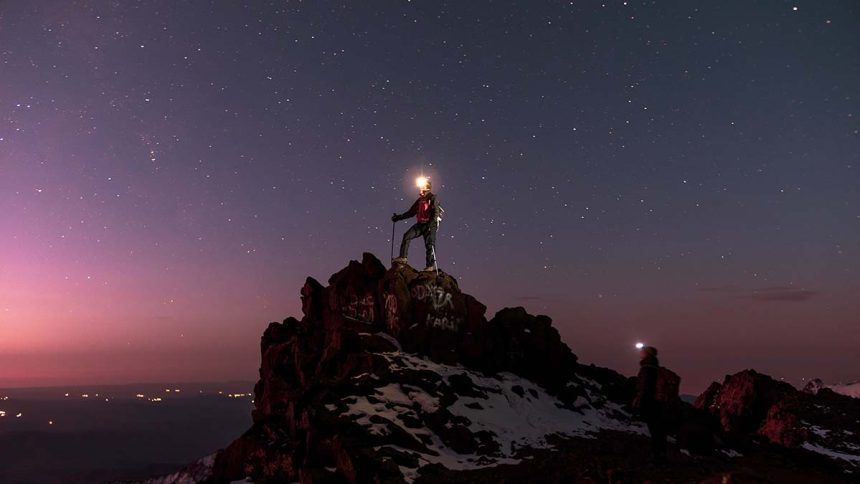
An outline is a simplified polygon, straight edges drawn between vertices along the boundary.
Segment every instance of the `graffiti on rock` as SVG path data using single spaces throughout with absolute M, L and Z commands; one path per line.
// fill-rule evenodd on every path
M 344 311 L 344 315 L 356 319 L 363 321 L 372 321 L 374 318 L 374 300 L 373 295 L 368 294 L 363 297 L 359 297 L 353 294 L 350 299 Z
M 416 285 L 411 290 L 412 297 L 420 301 L 423 301 L 429 298 L 433 307 L 433 309 L 437 311 L 448 308 L 453 309 L 454 305 L 453 306 L 452 294 L 444 290 L 443 288 L 431 283 L 429 284 Z
M 389 332 L 395 335 L 400 331 L 400 324 L 397 297 L 393 294 L 386 294 L 384 303 L 385 317 L 385 321 Z
M 426 325 L 434 328 L 438 328 L 453 331 L 457 331 L 462 318 L 450 315 L 442 316 L 434 315 L 428 313 L 426 320 Z
M 443 288 L 433 283 L 427 284 L 421 284 L 411 287 L 410 294 L 415 300 L 423 302 L 428 301 L 429 305 L 428 311 L 425 322 L 428 327 L 443 329 L 451 331 L 457 331 L 463 318 L 458 315 L 451 314 L 454 308 L 453 294 L 447 291 Z

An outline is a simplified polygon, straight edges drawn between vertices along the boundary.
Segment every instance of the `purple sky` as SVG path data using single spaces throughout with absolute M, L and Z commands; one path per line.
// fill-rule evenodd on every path
M 260 335 L 268 322 L 300 314 L 298 290 L 308 274 L 322 281 L 366 250 L 388 258 L 391 212 L 405 210 L 414 198 L 412 178 L 422 170 L 431 175 L 447 213 L 437 242 L 440 265 L 494 311 L 515 304 L 549 315 L 579 358 L 631 374 L 637 369 L 633 342 L 641 339 L 660 348 L 662 362 L 682 375 L 684 392 L 697 393 L 727 373 L 751 367 L 795 383 L 814 376 L 829 382 L 860 379 L 860 35 L 860 11 L 856 2 L 593 2 L 272 2 L 10 2 L 0 3 L 0 386 L 183 380 L 256 379 Z M 420 240 L 411 252 L 413 266 L 422 263 Z

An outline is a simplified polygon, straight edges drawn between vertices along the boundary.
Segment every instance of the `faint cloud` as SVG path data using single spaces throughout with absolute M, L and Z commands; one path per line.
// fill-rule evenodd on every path
M 698 291 L 703 292 L 728 293 L 735 293 L 742 292 L 745 290 L 735 285 L 724 285 L 726 286 L 703 287 L 697 289 Z
M 821 294 L 819 291 L 810 290 L 791 286 L 775 286 L 759 288 L 744 288 L 734 285 L 725 285 L 723 286 L 703 287 L 697 288 L 697 291 L 711 293 L 732 295 L 737 298 L 746 299 L 750 299 L 763 302 L 779 302 L 783 301 L 794 302 L 799 302 L 808 300 Z
M 779 301 L 791 301 L 798 302 L 808 300 L 820 294 L 818 291 L 799 289 L 788 287 L 772 287 L 754 290 L 751 296 L 753 300 L 770 302 Z

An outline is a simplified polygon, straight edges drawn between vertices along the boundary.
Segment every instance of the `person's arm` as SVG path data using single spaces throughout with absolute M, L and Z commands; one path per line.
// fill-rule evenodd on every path
M 639 410 L 641 406 L 643 392 L 645 381 L 645 372 L 646 372 L 644 367 L 640 367 L 640 370 L 637 376 L 636 383 L 636 389 L 634 398 L 632 402 L 632 407 L 637 410 Z
M 417 214 L 418 206 L 418 200 L 416 200 L 408 211 L 402 214 L 396 215 L 391 220 L 395 221 L 406 219 L 414 216 Z

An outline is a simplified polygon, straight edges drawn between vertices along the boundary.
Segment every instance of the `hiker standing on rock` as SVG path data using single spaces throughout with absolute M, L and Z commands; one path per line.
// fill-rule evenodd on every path
M 426 251 L 426 266 L 424 271 L 433 271 L 436 265 L 435 248 L 436 234 L 443 211 L 435 194 L 431 193 L 432 183 L 428 178 L 422 177 L 417 180 L 419 191 L 419 197 L 413 204 L 409 210 L 402 214 L 393 214 L 391 220 L 395 222 L 416 216 L 417 222 L 404 234 L 400 248 L 399 257 L 393 259 L 393 263 L 408 264 L 408 249 L 411 240 L 420 236 L 423 237 Z
M 632 405 L 646 424 L 651 435 L 652 451 L 655 464 L 664 464 L 666 460 L 666 454 L 667 426 L 664 418 L 663 405 L 657 398 L 657 387 L 660 371 L 659 361 L 657 357 L 658 350 L 654 347 L 638 344 L 640 351 L 640 369 L 637 382 L 637 393 Z

